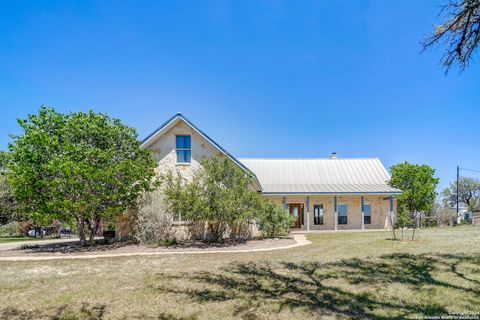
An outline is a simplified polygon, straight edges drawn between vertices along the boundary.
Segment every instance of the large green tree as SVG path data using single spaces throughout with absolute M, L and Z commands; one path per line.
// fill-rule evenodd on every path
M 0 224 L 6 224 L 15 220 L 19 218 L 18 213 L 18 207 L 11 188 L 7 181 L 5 176 L 0 172 Z
M 24 131 L 22 135 L 13 137 L 13 141 L 9 146 L 10 151 L 6 163 L 8 179 L 21 209 L 36 221 L 42 222 L 54 219 L 68 220 L 76 222 L 81 243 L 85 244 L 87 231 L 92 242 L 100 220 L 111 220 L 132 205 L 140 194 L 151 189 L 156 164 L 150 150 L 141 148 L 135 129 L 122 124 L 120 120 L 101 113 L 91 111 L 65 114 L 58 113 L 52 108 L 42 107 L 37 114 L 31 114 L 25 119 L 17 120 Z
M 402 212 L 409 212 L 411 217 L 418 217 L 418 213 L 429 211 L 434 204 L 437 194 L 435 190 L 437 185 L 438 185 L 439 179 L 434 177 L 435 171 L 434 169 L 427 165 L 409 164 L 411 163 L 406 162 L 390 166 L 391 175 L 392 174 L 390 182 L 391 185 L 402 190 L 402 194 L 398 195 L 398 205 Z
M 480 207 L 480 180 L 475 178 L 467 177 L 460 177 L 458 182 L 459 188 L 458 197 L 459 195 L 459 202 L 468 206 L 471 210 L 476 209 Z M 456 182 L 452 182 L 448 188 L 443 191 L 443 196 L 450 206 L 453 207 L 456 205 L 457 187 Z

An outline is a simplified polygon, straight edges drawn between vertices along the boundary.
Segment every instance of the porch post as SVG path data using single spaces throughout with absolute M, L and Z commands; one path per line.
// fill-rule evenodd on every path
M 394 228 L 394 209 L 393 200 L 393 196 L 391 196 L 389 197 L 390 205 L 390 221 L 392 229 Z
M 308 195 L 306 199 L 307 213 L 307 231 L 311 230 L 310 229 L 310 200 Z
M 337 210 L 337 196 L 334 196 L 334 230 L 337 230 L 337 221 L 338 223 L 337 218 L 338 213 Z
M 364 208 L 364 197 L 362 194 L 361 199 L 361 227 L 363 231 L 364 229 L 364 215 L 365 217 Z
M 284 196 L 283 199 L 283 204 L 285 211 L 287 209 L 286 196 Z

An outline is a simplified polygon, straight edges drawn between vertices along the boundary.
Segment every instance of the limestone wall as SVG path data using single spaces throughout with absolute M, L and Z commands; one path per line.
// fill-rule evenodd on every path
M 309 196 L 310 200 L 310 230 L 334 230 L 334 199 L 333 195 L 321 196 Z M 364 229 L 385 229 L 390 227 L 390 204 L 389 200 L 383 200 L 387 196 L 377 195 L 365 195 L 365 203 L 371 203 L 371 224 L 365 224 Z M 344 196 L 337 196 L 337 204 L 343 203 L 347 204 L 347 225 L 337 225 L 337 230 L 354 229 L 361 229 L 361 195 L 346 195 Z M 287 203 L 299 203 L 304 205 L 304 222 L 301 229 L 306 229 L 307 225 L 307 201 L 306 196 L 300 196 L 288 195 L 286 198 Z M 323 225 L 314 225 L 314 204 L 323 204 Z M 265 197 L 270 198 L 281 204 L 283 203 L 283 196 L 270 196 L 266 195 Z M 394 212 L 396 216 L 396 202 L 394 202 Z

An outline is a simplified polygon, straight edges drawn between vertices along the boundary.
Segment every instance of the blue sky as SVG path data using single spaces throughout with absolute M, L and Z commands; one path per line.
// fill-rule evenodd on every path
M 0 149 L 7 149 L 8 135 L 20 133 L 15 119 L 34 112 L 44 103 L 62 112 L 92 109 L 110 114 L 137 128 L 142 138 L 177 111 L 182 112 L 234 155 L 241 157 L 326 157 L 334 150 L 342 157 L 379 157 L 386 166 L 405 161 L 429 164 L 436 169 L 442 188 L 455 178 L 456 164 L 467 168 L 480 169 L 480 92 L 478 88 L 480 65 L 474 64 L 460 75 L 454 70 L 447 77 L 439 64 L 440 49 L 421 53 L 419 42 L 432 28 L 443 0 L 435 1 L 163 1 L 0 1 Z

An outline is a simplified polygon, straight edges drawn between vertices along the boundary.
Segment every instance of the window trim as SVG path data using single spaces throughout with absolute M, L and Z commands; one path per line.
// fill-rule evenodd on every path
M 179 224 L 183 224 L 188 222 L 188 220 L 181 215 L 179 214 L 172 214 L 171 217 L 172 220 L 171 220 L 173 224 L 177 225 Z
M 191 164 L 192 152 L 192 139 L 190 134 L 176 134 L 175 137 L 175 144 L 176 164 L 179 165 L 189 165 Z M 178 148 L 177 145 L 177 137 L 189 137 L 190 139 L 190 148 Z M 178 151 L 189 151 L 190 153 L 189 161 L 178 161 Z
M 337 206 L 337 221 L 338 225 L 348 225 L 348 204 L 346 203 L 338 203 Z M 339 209 L 341 205 L 345 205 L 346 209 L 346 215 L 344 216 L 340 216 L 340 211 Z M 345 217 L 345 223 L 341 223 L 340 221 L 340 217 Z
M 314 204 L 313 217 L 314 221 L 314 225 L 324 225 L 324 204 L 322 203 L 316 203 Z M 316 223 L 316 219 L 315 212 L 316 207 L 320 207 L 321 205 L 321 215 L 318 217 L 320 221 L 319 222 L 321 223 Z

